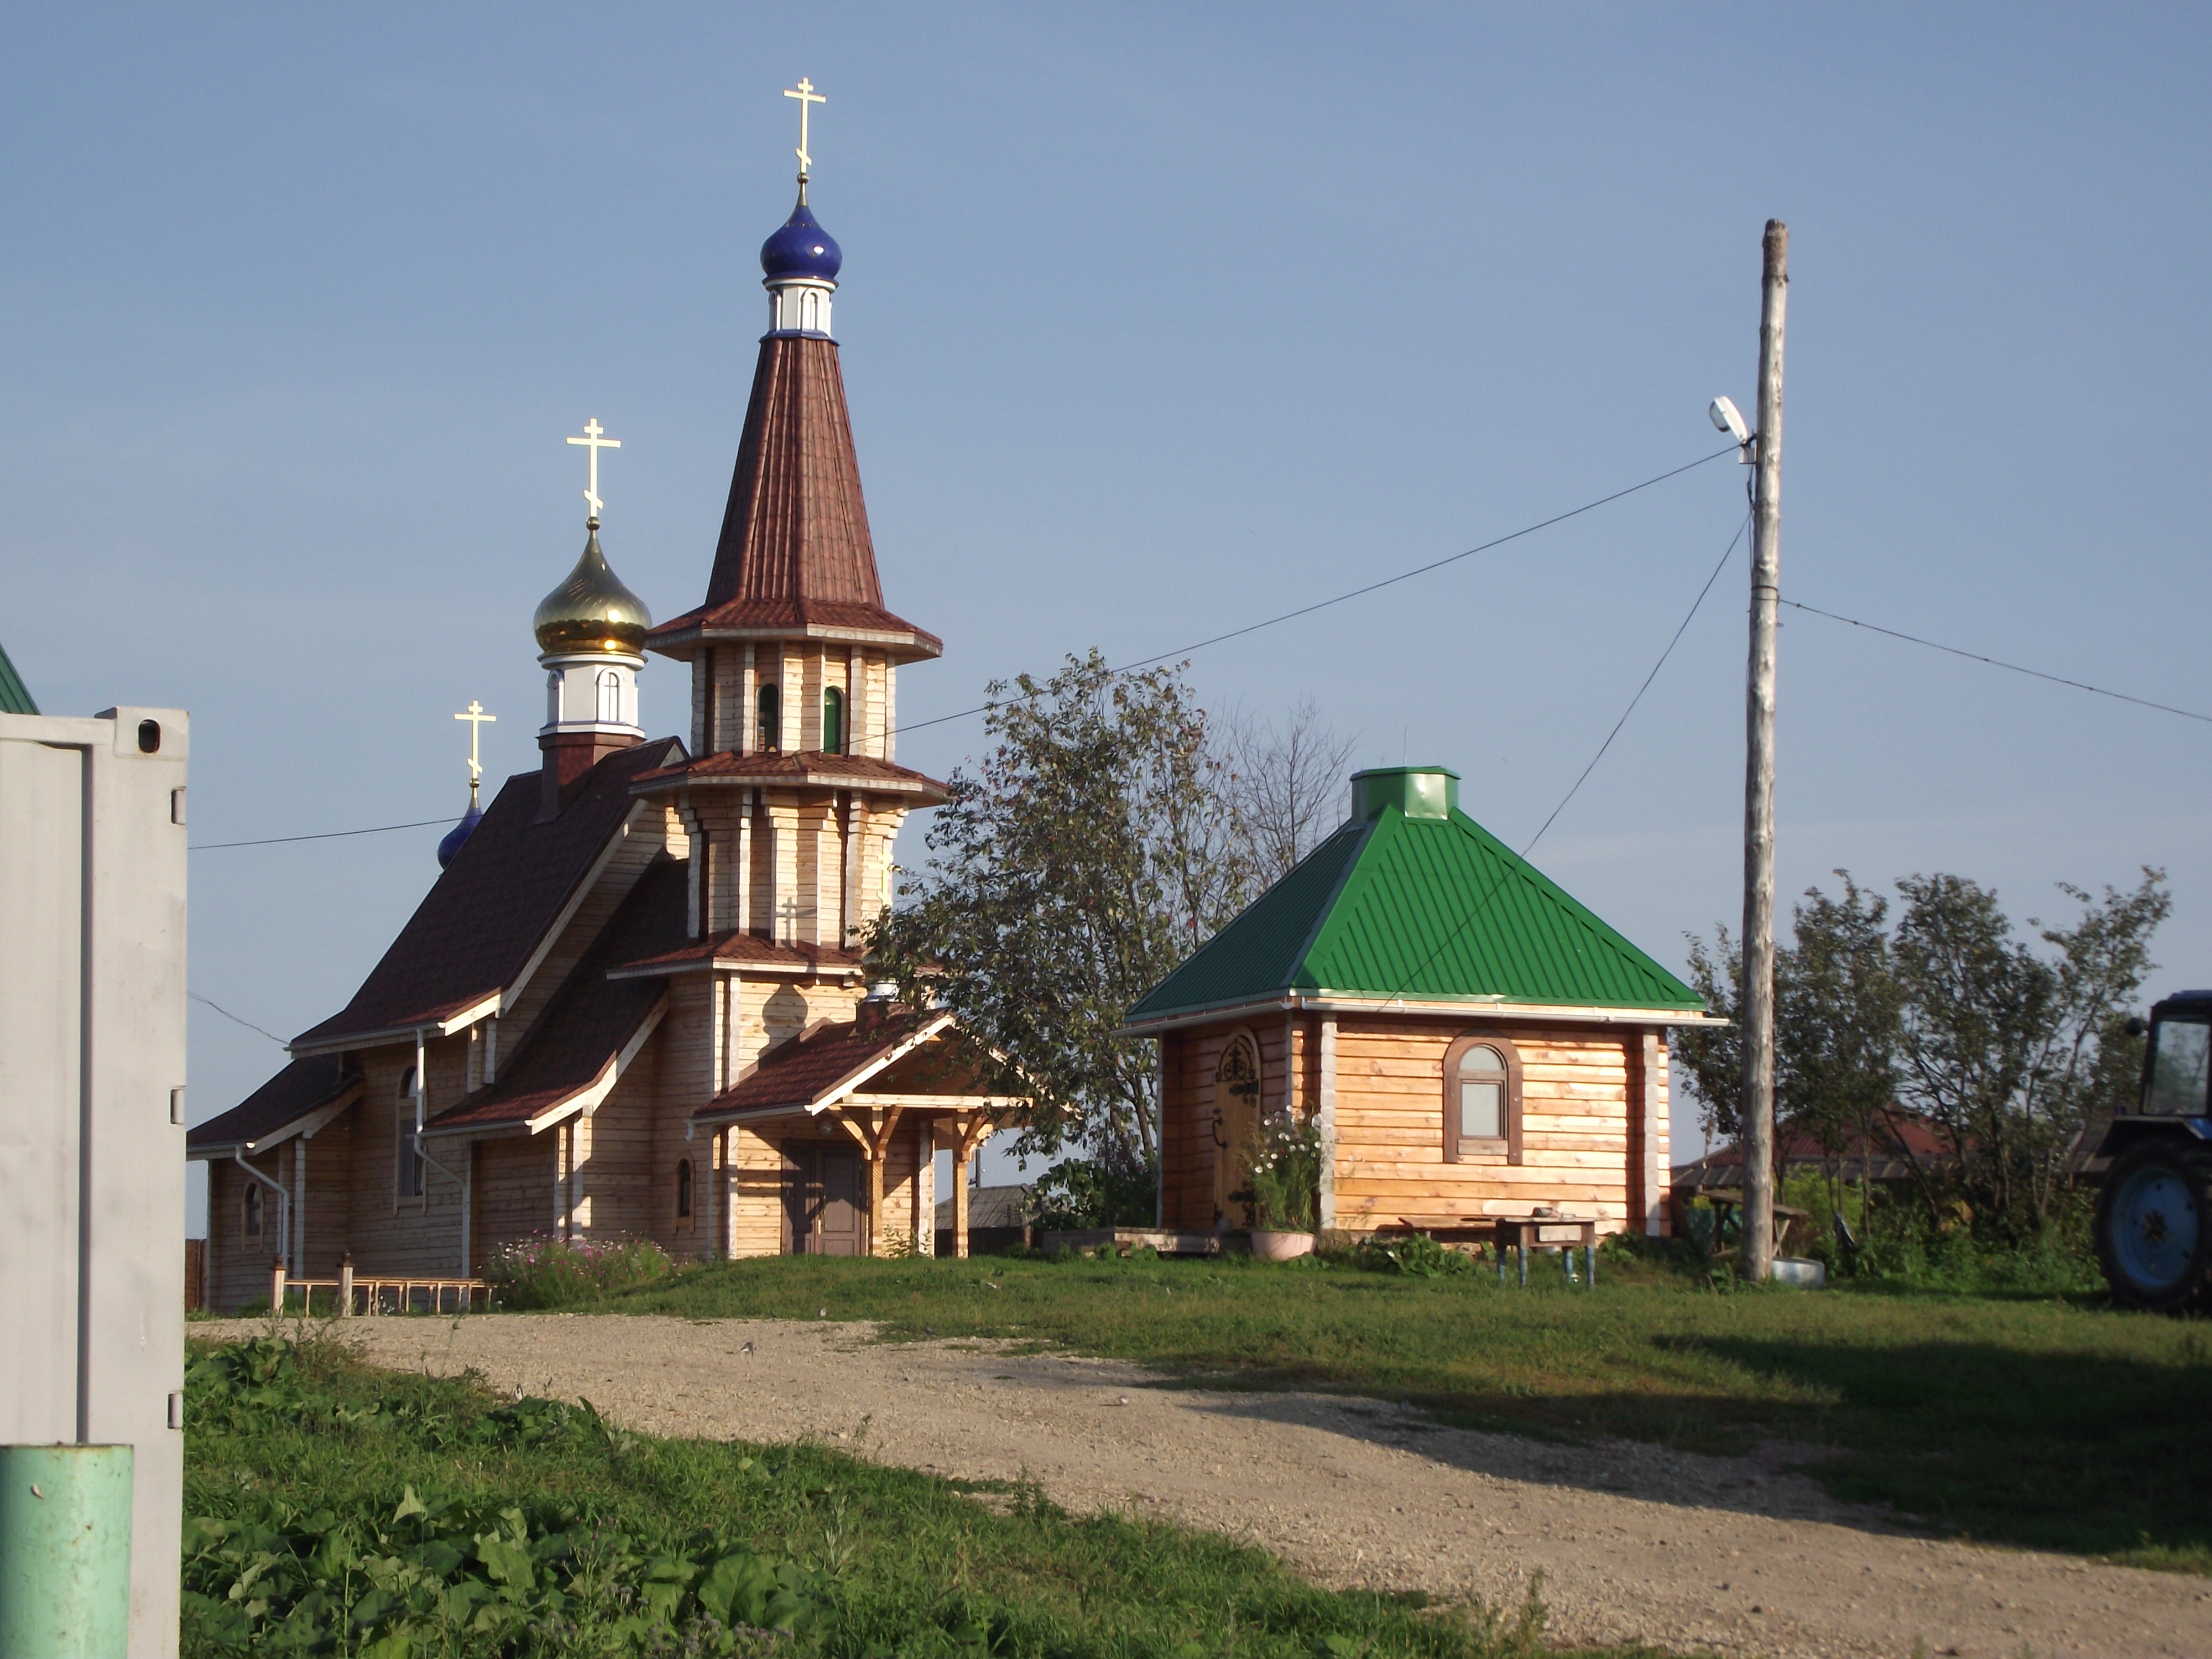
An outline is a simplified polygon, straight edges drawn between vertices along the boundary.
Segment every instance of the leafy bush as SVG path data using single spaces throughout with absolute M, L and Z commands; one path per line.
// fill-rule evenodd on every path
M 1029 1200 L 1036 1226 L 1046 1231 L 1074 1231 L 1110 1226 L 1155 1226 L 1158 1214 L 1158 1171 L 1156 1164 L 1131 1164 L 1103 1158 L 1067 1158 L 1050 1167 L 1033 1186 Z
M 1317 1214 L 1321 1150 L 1318 1127 L 1280 1115 L 1258 1126 L 1242 1149 L 1242 1159 L 1252 1199 L 1255 1224 L 1257 1228 L 1288 1231 L 1311 1231 Z
M 183 1650 L 189 1656 L 280 1650 L 343 1652 L 370 1659 L 408 1659 L 429 1653 L 662 1652 L 712 1655 L 751 1654 L 817 1622 L 824 1602 L 815 1573 L 697 1532 L 673 1548 L 651 1549 L 574 1505 L 541 1496 L 521 1503 L 471 1502 L 404 1483 L 398 1499 L 307 1510 L 270 1496 L 227 1516 L 190 1515 L 184 1527 Z M 476 1415 L 452 1395 L 374 1399 L 351 1406 L 319 1377 L 337 1358 L 271 1337 L 228 1346 L 195 1363 L 187 1375 L 187 1407 L 194 1431 L 261 1432 L 277 1424 L 344 1435 L 391 1433 L 444 1451 L 581 1444 L 618 1460 L 644 1456 L 645 1443 L 609 1424 L 588 1404 L 528 1398 Z
M 666 1273 L 674 1263 L 660 1246 L 647 1239 L 578 1240 L 541 1236 L 501 1246 L 495 1251 L 484 1271 L 499 1305 L 514 1310 L 544 1309 L 574 1304 L 649 1283 Z

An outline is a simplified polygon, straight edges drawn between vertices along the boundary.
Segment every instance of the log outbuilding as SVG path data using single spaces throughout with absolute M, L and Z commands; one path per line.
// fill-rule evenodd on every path
M 1549 1211 L 1596 1221 L 1600 1231 L 1668 1231 L 1668 1030 L 1711 1021 L 1698 994 L 1458 809 L 1458 775 L 1439 768 L 1393 768 L 1356 774 L 1350 819 L 1130 1011 L 1122 1030 L 1158 1042 L 1162 1103 L 1160 1225 L 1182 1233 L 1238 1231 L 1252 1221 L 1237 1152 L 1261 1120 L 1281 1114 L 1314 1125 L 1321 1144 L 1320 1225 L 1355 1234 L 1411 1229 L 1480 1234 L 1500 1219 Z

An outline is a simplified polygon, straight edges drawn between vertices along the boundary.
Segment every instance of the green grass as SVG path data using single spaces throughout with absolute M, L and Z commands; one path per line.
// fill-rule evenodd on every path
M 1553 1266 L 1525 1292 L 1479 1273 L 1428 1280 L 1321 1266 L 1118 1260 L 849 1261 L 783 1257 L 702 1267 L 595 1305 L 604 1310 L 692 1316 L 875 1319 L 893 1336 L 1000 1337 L 1144 1363 L 1194 1385 L 1322 1389 L 1413 1401 L 1452 1423 L 1572 1438 L 1621 1436 L 1705 1451 L 1738 1452 L 1765 1434 L 1820 1448 L 1808 1468 L 1838 1498 L 1892 1505 L 1905 1518 L 1948 1534 L 2074 1552 L 2175 1571 L 2212 1574 L 2212 1326 L 2063 1300 L 1848 1290 L 1720 1293 L 1662 1266 L 1607 1252 L 1596 1292 L 1565 1290 Z
M 1145 1659 L 1502 1659 L 1541 1652 L 1540 1609 L 1501 1615 L 1474 1604 L 1426 1605 L 1418 1597 L 1333 1593 L 1307 1584 L 1266 1554 L 1217 1535 L 1123 1516 L 1073 1517 L 1022 1486 L 974 1486 L 875 1465 L 809 1444 L 770 1447 L 665 1440 L 624 1432 L 574 1406 L 494 1399 L 470 1382 L 371 1370 L 312 1340 L 300 1351 L 269 1339 L 198 1355 L 187 1386 L 185 1659 L 234 1652 L 319 1652 L 386 1659 L 443 1655 L 664 1654 L 989 1655 Z M 738 1629 L 701 1617 L 720 1606 Z

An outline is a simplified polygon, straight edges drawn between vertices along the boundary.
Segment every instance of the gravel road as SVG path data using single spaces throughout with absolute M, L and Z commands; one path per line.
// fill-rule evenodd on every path
M 538 1315 L 353 1321 L 343 1329 L 373 1364 L 445 1374 L 473 1366 L 496 1389 L 590 1400 L 626 1426 L 660 1435 L 770 1442 L 808 1437 L 889 1463 L 966 1478 L 1030 1478 L 1068 1509 L 1136 1508 L 1249 1539 L 1331 1584 L 1479 1595 L 1511 1608 L 1540 1568 L 1554 1640 L 1594 1644 L 1639 1639 L 1669 1650 L 1784 1656 L 1956 1655 L 1992 1659 L 2212 1657 L 2212 1581 L 1903 1535 L 1784 1470 L 1793 1449 L 1773 1444 L 1752 1459 L 1717 1458 L 1620 1441 L 1580 1448 L 1440 1427 L 1395 1405 L 1304 1394 L 1219 1393 L 1169 1387 L 1131 1365 L 960 1342 L 877 1343 L 867 1325 Z M 195 1336 L 265 1330 L 242 1322 L 194 1327 Z

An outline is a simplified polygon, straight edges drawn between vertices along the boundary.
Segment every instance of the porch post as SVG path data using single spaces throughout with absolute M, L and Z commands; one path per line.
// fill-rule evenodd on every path
M 955 1258 L 964 1259 L 969 1255 L 969 1187 L 971 1150 L 969 1125 L 959 1122 L 953 1143 L 954 1219 Z
M 354 1268 L 349 1249 L 342 1255 L 339 1268 L 339 1317 L 353 1317 Z
M 884 1158 L 887 1136 L 878 1128 L 866 1140 L 864 1150 L 867 1161 L 869 1181 L 869 1202 L 866 1224 L 867 1255 L 872 1258 L 881 1254 L 882 1233 L 881 1220 L 884 1199 Z
M 934 1227 L 933 1192 L 927 1191 L 933 1176 L 934 1133 L 933 1120 L 923 1116 L 917 1121 L 915 1135 L 916 1162 L 914 1176 L 911 1207 L 916 1252 L 923 1255 L 934 1256 Z
M 284 1258 L 280 1254 L 274 1258 L 271 1269 L 271 1316 L 281 1316 L 283 1310 L 287 1276 Z

